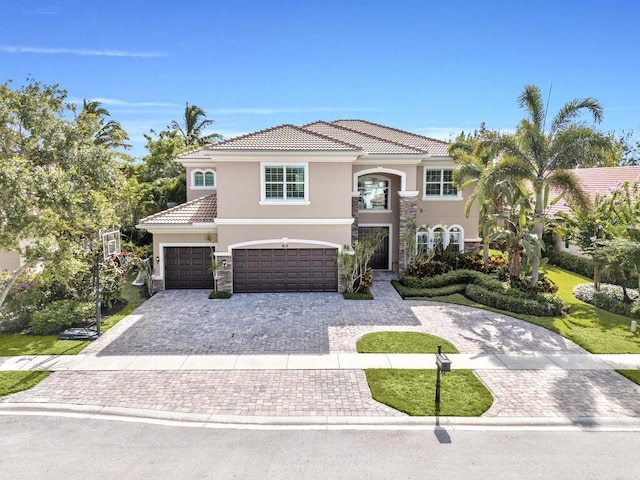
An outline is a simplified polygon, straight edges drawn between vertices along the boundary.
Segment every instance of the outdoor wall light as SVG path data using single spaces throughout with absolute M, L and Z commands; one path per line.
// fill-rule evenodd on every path
M 160 262 L 160 257 L 158 256 L 157 255 L 155 259 L 157 264 L 158 263 Z
M 282 240 L 282 248 L 288 248 L 288 237 L 283 237 Z
M 227 260 L 222 260 L 222 262 L 221 263 L 223 268 L 226 268 L 227 266 Z

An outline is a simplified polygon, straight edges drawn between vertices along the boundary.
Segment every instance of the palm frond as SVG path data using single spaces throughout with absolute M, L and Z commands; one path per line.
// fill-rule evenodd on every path
M 561 169 L 556 169 L 545 179 L 548 185 L 558 191 L 562 192 L 563 196 L 566 198 L 573 208 L 585 211 L 590 208 L 590 200 L 587 193 L 585 192 L 579 179 L 575 173 L 569 170 Z
M 538 87 L 534 85 L 526 85 L 524 90 L 518 98 L 519 104 L 521 108 L 525 108 L 528 112 L 533 123 L 542 131 L 545 117 L 545 107 L 543 101 L 542 96 Z
M 584 99 L 575 99 L 567 103 L 561 108 L 552 121 L 550 128 L 550 134 L 554 135 L 571 125 L 585 110 L 591 114 L 592 118 L 595 123 L 601 123 L 603 116 L 603 109 L 600 103 L 594 98 L 589 97 Z

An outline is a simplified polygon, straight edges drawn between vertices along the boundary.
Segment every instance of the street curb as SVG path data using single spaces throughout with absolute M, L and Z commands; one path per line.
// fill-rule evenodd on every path
M 0 404 L 0 415 L 38 415 L 161 424 L 165 425 L 212 428 L 261 429 L 300 429 L 323 430 L 358 429 L 397 429 L 404 430 L 447 429 L 560 429 L 640 431 L 640 417 L 446 417 L 370 417 L 314 416 L 253 416 L 198 414 L 155 410 L 100 406 L 62 404 L 16 403 Z

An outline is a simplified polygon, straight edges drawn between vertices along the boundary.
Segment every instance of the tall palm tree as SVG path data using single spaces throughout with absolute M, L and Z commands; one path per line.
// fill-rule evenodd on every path
M 588 203 L 588 198 L 582 189 L 578 180 L 569 170 L 581 166 L 590 166 L 599 162 L 612 147 L 610 138 L 578 119 L 583 112 L 589 113 L 595 123 L 600 123 L 603 115 L 600 103 L 595 98 L 574 99 L 564 105 L 547 126 L 547 112 L 539 87 L 527 84 L 518 99 L 520 107 L 529 115 L 521 121 L 515 134 L 503 135 L 498 142 L 498 148 L 503 157 L 495 166 L 490 175 L 496 178 L 517 178 L 530 182 L 534 195 L 534 233 L 541 240 L 543 232 L 543 219 L 550 186 L 562 192 L 570 202 L 586 207 Z M 539 278 L 540 255 L 534 255 L 531 260 L 532 272 L 532 283 L 536 286 Z
M 500 208 L 500 193 L 497 185 L 490 185 L 487 180 L 487 176 L 492 167 L 495 156 L 494 142 L 497 133 L 487 130 L 482 123 L 480 130 L 470 134 L 461 133 L 449 147 L 449 153 L 453 158 L 456 165 L 454 169 L 454 179 L 458 188 L 463 189 L 471 184 L 475 185 L 473 192 L 470 196 L 465 208 L 467 218 L 473 203 L 477 204 L 479 211 L 479 226 L 483 242 L 483 261 L 486 269 L 489 261 L 489 247 L 491 228 L 495 224 L 494 215 Z
M 97 119 L 99 126 L 98 130 L 94 134 L 94 144 L 103 146 L 109 149 L 116 149 L 121 148 L 130 150 L 131 146 L 128 142 L 129 136 L 122 127 L 120 123 L 114 120 L 110 120 L 105 123 L 105 119 L 110 116 L 109 111 L 102 106 L 101 102 L 97 101 L 91 101 L 83 100 L 83 106 L 81 114 L 92 115 Z
M 215 121 L 206 118 L 206 113 L 199 107 L 195 105 L 190 105 L 186 102 L 183 121 L 182 125 L 173 119 L 171 123 L 171 128 L 178 131 L 183 138 L 186 146 L 190 147 L 195 146 L 199 146 L 223 139 L 222 135 L 215 133 L 207 135 L 203 135 L 205 129 Z

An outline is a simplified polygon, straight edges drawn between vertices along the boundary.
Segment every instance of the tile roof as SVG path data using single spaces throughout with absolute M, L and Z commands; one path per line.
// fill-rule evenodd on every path
M 611 188 L 626 181 L 632 182 L 640 178 L 640 166 L 624 166 L 622 167 L 610 167 L 582 168 L 570 170 L 579 178 L 583 188 L 591 200 L 595 199 L 596 194 L 606 195 Z M 549 214 L 554 214 L 560 212 L 570 213 L 570 208 L 561 201 L 547 209 Z M 550 193 L 550 200 L 562 193 L 560 191 L 552 189 Z
M 352 119 L 345 119 L 332 122 L 333 124 L 345 127 L 386 140 L 402 144 L 422 150 L 426 150 L 431 156 L 448 156 L 448 143 L 443 141 L 374 123 L 362 120 Z
M 205 153 L 206 149 L 199 149 L 180 154 L 177 158 L 182 159 L 206 159 L 210 160 L 210 156 L 206 155 Z
M 139 221 L 139 225 L 186 225 L 196 223 L 212 223 L 217 215 L 217 197 L 216 192 L 196 199 L 144 218 Z
M 318 121 L 313 123 L 301 126 L 301 128 L 315 132 L 342 141 L 362 147 L 363 150 L 371 154 L 426 154 L 426 150 L 416 148 L 361 132 L 345 127 L 321 121 Z
M 281 125 L 264 130 L 248 134 L 218 143 L 208 145 L 204 148 L 209 151 L 267 150 L 290 151 L 345 151 L 354 152 L 361 151 L 360 147 L 292 125 Z

